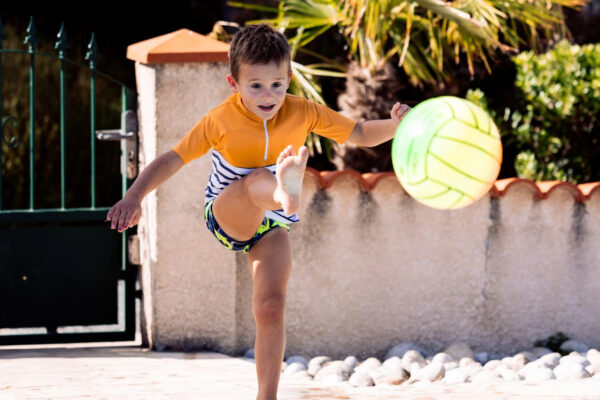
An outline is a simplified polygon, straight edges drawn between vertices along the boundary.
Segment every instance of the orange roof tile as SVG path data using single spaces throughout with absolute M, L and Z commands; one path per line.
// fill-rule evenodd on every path
M 127 53 L 128 59 L 145 63 L 166 63 L 189 62 L 224 62 L 228 61 L 228 55 L 229 45 L 223 42 L 210 38 L 187 29 L 180 29 L 180 30 L 140 42 L 128 46 Z
M 490 192 L 492 197 L 500 197 L 506 194 L 507 190 L 511 187 L 520 183 L 525 184 L 531 187 L 535 197 L 541 199 L 546 199 L 555 190 L 559 188 L 565 188 L 573 194 L 575 201 L 582 202 L 590 199 L 593 193 L 600 192 L 600 182 L 582 184 L 578 185 L 569 182 L 557 181 L 549 181 L 535 182 L 529 179 L 517 178 L 509 178 L 496 181 Z M 391 176 L 395 177 L 394 172 L 386 172 L 361 174 L 356 171 L 351 170 L 333 171 L 318 171 L 312 168 L 307 168 L 306 172 L 316 177 L 320 188 L 325 189 L 329 188 L 338 177 L 345 176 L 350 176 L 354 178 L 362 189 L 366 191 L 373 190 L 382 179 Z

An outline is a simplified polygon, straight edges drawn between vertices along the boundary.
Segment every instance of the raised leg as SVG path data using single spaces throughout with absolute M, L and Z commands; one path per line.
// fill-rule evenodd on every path
M 277 228 L 264 235 L 260 240 L 249 252 L 249 258 L 252 270 L 253 284 L 252 309 L 256 325 L 255 354 L 258 388 L 257 400 L 277 400 L 277 391 L 285 348 L 285 328 L 284 317 L 286 290 L 291 272 L 291 250 L 287 231 L 282 228 Z
M 234 239 L 242 241 L 250 239 L 255 233 L 263 220 L 265 210 L 274 210 L 283 208 L 287 214 L 294 214 L 299 209 L 302 181 L 309 151 L 304 146 L 300 148 L 298 155 L 294 155 L 293 146 L 288 146 L 280 155 L 277 161 L 277 172 L 275 177 L 268 169 L 260 168 L 255 170 L 247 176 L 227 186 L 219 195 L 213 205 L 213 210 L 216 220 L 224 231 Z

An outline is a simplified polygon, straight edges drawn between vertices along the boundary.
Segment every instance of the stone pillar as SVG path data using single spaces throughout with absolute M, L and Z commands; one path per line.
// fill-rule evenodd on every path
M 208 154 L 186 166 L 143 200 L 143 216 L 139 225 L 143 296 L 142 319 L 142 334 L 145 344 L 155 349 L 196 349 L 209 348 L 229 353 L 236 352 L 235 322 L 236 258 L 234 252 L 224 252 L 206 229 L 203 217 L 204 192 L 211 166 Z M 178 31 L 128 46 L 127 58 L 135 61 L 140 129 L 140 172 L 158 156 L 168 151 L 187 133 L 204 114 L 231 94 L 225 78 L 228 71 L 228 45 L 182 28 Z

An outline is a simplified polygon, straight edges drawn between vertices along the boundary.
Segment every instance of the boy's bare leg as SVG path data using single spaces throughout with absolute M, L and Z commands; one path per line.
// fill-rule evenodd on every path
M 213 212 L 220 227 L 232 238 L 241 241 L 247 240 L 254 236 L 264 217 L 265 210 L 274 210 L 283 208 L 287 214 L 294 214 L 299 208 L 302 181 L 308 156 L 308 151 L 305 146 L 301 147 L 296 157 L 292 146 L 288 146 L 280 155 L 277 161 L 277 173 L 275 177 L 268 169 L 260 168 L 255 170 L 247 176 L 228 185 L 218 196 L 213 205 Z
M 285 304 L 285 293 L 291 269 L 291 253 L 287 231 L 282 228 L 277 228 L 264 235 L 258 243 L 253 246 L 249 253 L 254 284 L 252 303 L 252 307 L 257 329 L 255 343 L 255 351 L 259 400 L 274 400 L 276 396 L 285 346 L 284 308 Z M 299 207 L 302 182 L 308 156 L 306 147 L 301 147 L 297 156 L 289 145 L 278 157 L 276 177 L 266 168 L 256 169 L 247 176 L 228 185 L 217 197 L 213 205 L 213 212 L 218 224 L 233 239 L 244 241 L 253 237 L 263 220 L 266 210 L 284 209 L 287 214 L 294 214 Z
M 276 400 L 277 392 L 285 348 L 285 331 L 284 316 L 286 289 L 291 272 L 291 253 L 287 230 L 281 228 L 277 228 L 264 235 L 252 248 L 249 252 L 253 281 L 252 309 L 256 324 L 255 355 L 258 386 L 258 393 L 257 400 Z

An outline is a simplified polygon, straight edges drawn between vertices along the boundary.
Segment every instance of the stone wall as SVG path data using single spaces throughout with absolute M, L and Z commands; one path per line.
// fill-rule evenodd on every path
M 600 193 L 583 202 L 577 202 L 571 186 L 556 186 L 546 199 L 541 199 L 531 182 L 518 181 L 504 192 L 491 195 L 468 207 L 452 211 L 438 211 L 418 204 L 407 195 L 393 175 L 387 173 L 371 191 L 357 174 L 338 174 L 326 189 L 317 174 L 311 172 L 305 177 L 301 222 L 292 227 L 293 270 L 287 297 L 287 353 L 292 354 L 367 355 L 382 352 L 400 340 L 417 342 L 435 352 L 454 342 L 466 342 L 476 349 L 499 353 L 527 349 L 537 339 L 542 339 L 559 331 L 594 346 L 600 345 L 600 317 L 595 310 L 600 288 Z M 237 263 L 244 265 L 238 291 L 238 326 L 244 326 L 243 345 L 238 350 L 251 346 L 253 327 L 250 311 L 251 284 L 246 260 L 240 256 Z

